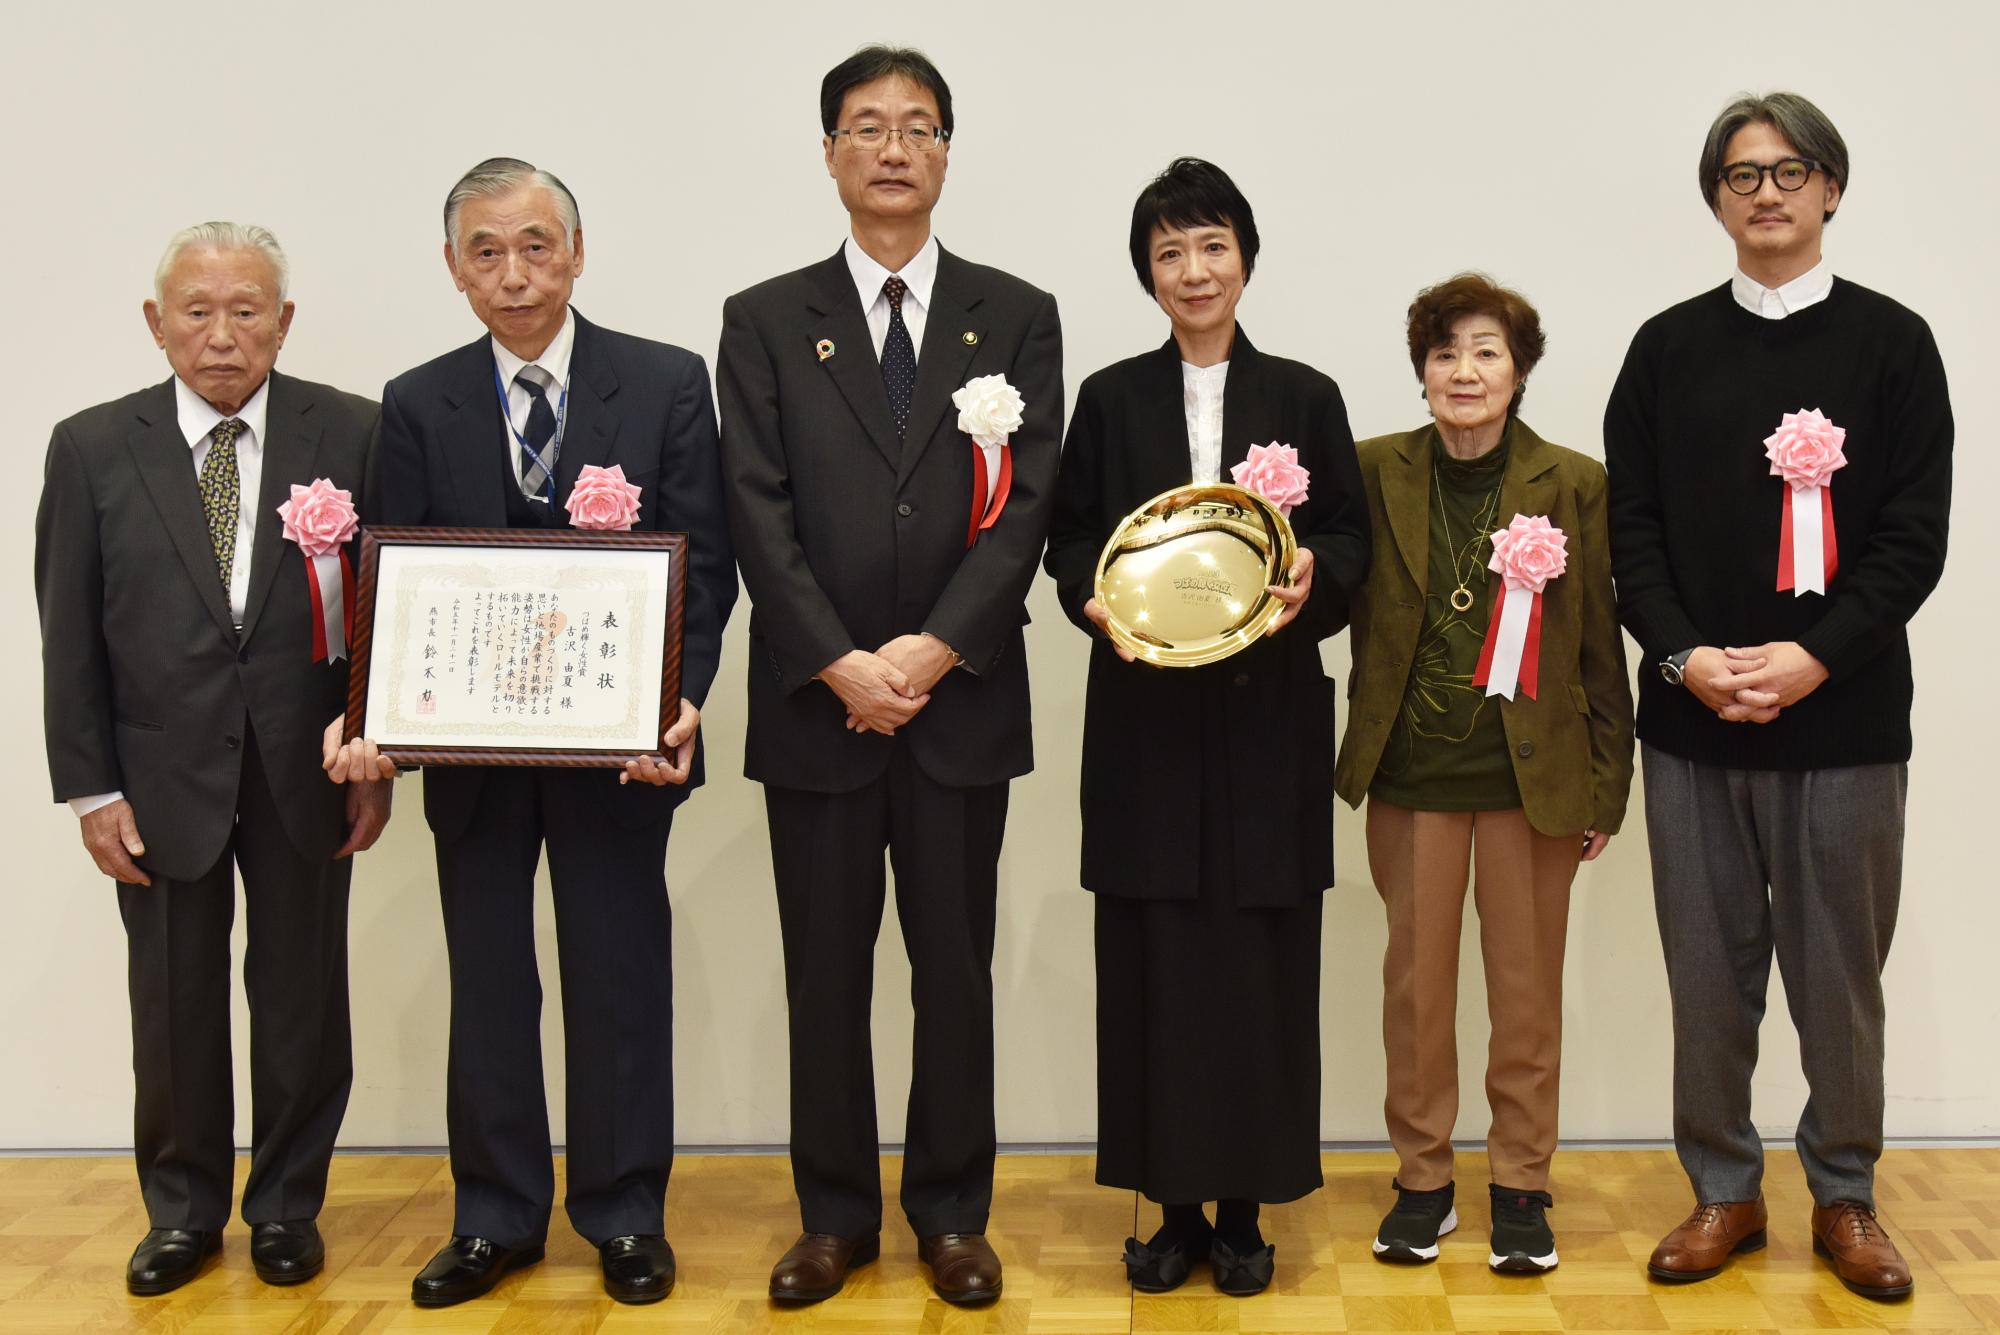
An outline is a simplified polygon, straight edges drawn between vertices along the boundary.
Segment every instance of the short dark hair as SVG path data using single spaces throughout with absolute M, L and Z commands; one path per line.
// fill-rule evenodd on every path
M 1156 295 L 1150 268 L 1151 234 L 1159 227 L 1229 226 L 1234 230 L 1243 258 L 1246 284 L 1253 270 L 1260 243 L 1251 205 L 1225 172 L 1208 161 L 1186 156 L 1173 161 L 1141 191 L 1133 208 L 1129 249 L 1137 278 L 1149 296 Z
M 830 136 L 836 128 L 845 97 L 853 89 L 885 77 L 900 76 L 928 90 L 937 102 L 941 130 L 947 140 L 954 131 L 954 121 L 951 93 L 942 75 L 926 55 L 917 49 L 876 44 L 861 48 L 830 70 L 823 78 L 820 99 L 822 132 Z
M 1828 117 L 1803 95 L 1782 91 L 1758 96 L 1746 94 L 1738 97 L 1716 117 L 1708 132 L 1699 163 L 1700 182 L 1704 201 L 1712 212 L 1717 209 L 1724 155 L 1731 137 L 1749 124 L 1770 125 L 1803 156 L 1816 161 L 1844 195 L 1848 185 L 1849 159 L 1847 145 Z M 1834 212 L 1825 212 L 1822 222 L 1831 222 Z
M 1524 296 L 1477 272 L 1463 272 L 1419 292 L 1407 311 L 1408 348 L 1413 368 L 1421 384 L 1428 353 L 1452 342 L 1454 326 L 1467 317 L 1487 315 L 1501 325 L 1519 381 L 1509 408 L 1510 415 L 1518 413 L 1528 376 L 1545 353 L 1546 343 L 1538 312 Z

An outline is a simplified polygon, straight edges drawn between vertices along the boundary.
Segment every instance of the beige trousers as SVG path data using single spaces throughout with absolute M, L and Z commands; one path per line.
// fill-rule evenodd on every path
M 1488 1147 L 1491 1180 L 1504 1187 L 1545 1191 L 1558 1130 L 1562 978 L 1570 890 L 1582 851 L 1582 836 L 1550 837 L 1532 830 L 1522 811 L 1432 812 L 1407 809 L 1370 797 L 1365 818 L 1370 868 L 1388 915 L 1383 1031 L 1387 1062 L 1386 1126 L 1400 1160 L 1399 1181 L 1410 1190 L 1434 1190 L 1453 1180 L 1452 1133 L 1459 1105 L 1456 1041 L 1457 978 L 1469 864 L 1479 920 L 1490 1025 L 1486 1086 L 1491 1113 Z

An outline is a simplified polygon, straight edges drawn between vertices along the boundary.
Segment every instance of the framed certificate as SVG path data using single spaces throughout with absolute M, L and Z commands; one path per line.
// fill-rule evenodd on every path
M 363 530 L 356 590 L 346 738 L 370 737 L 390 759 L 404 765 L 616 766 L 661 750 L 660 735 L 678 718 L 688 538 L 680 533 L 566 530 L 380 527 Z

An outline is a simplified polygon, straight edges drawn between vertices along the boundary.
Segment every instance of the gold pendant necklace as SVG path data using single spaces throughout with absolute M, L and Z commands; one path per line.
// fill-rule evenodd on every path
M 1461 555 L 1451 534 L 1448 514 L 1442 494 L 1439 467 L 1433 462 L 1433 481 L 1437 496 L 1440 517 L 1445 531 L 1447 551 L 1456 585 L 1448 600 L 1452 609 L 1461 615 L 1473 609 L 1476 599 L 1469 587 L 1469 579 L 1462 565 Z M 1498 483 L 1479 513 L 1487 515 L 1483 521 L 1475 514 L 1476 530 L 1471 541 L 1469 554 L 1473 570 L 1479 570 L 1477 551 L 1497 505 L 1500 488 Z

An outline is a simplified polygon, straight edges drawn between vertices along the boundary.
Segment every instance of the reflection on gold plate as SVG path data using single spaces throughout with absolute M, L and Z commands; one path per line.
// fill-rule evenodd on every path
M 1296 555 L 1296 539 L 1288 520 L 1265 499 L 1237 485 L 1217 483 L 1182 486 L 1158 495 L 1131 513 L 1114 531 L 1099 557 L 1094 584 L 1095 596 L 1108 613 L 1110 638 L 1142 660 L 1166 668 L 1198 666 L 1226 659 L 1261 636 L 1284 608 L 1266 586 L 1286 580 Z

